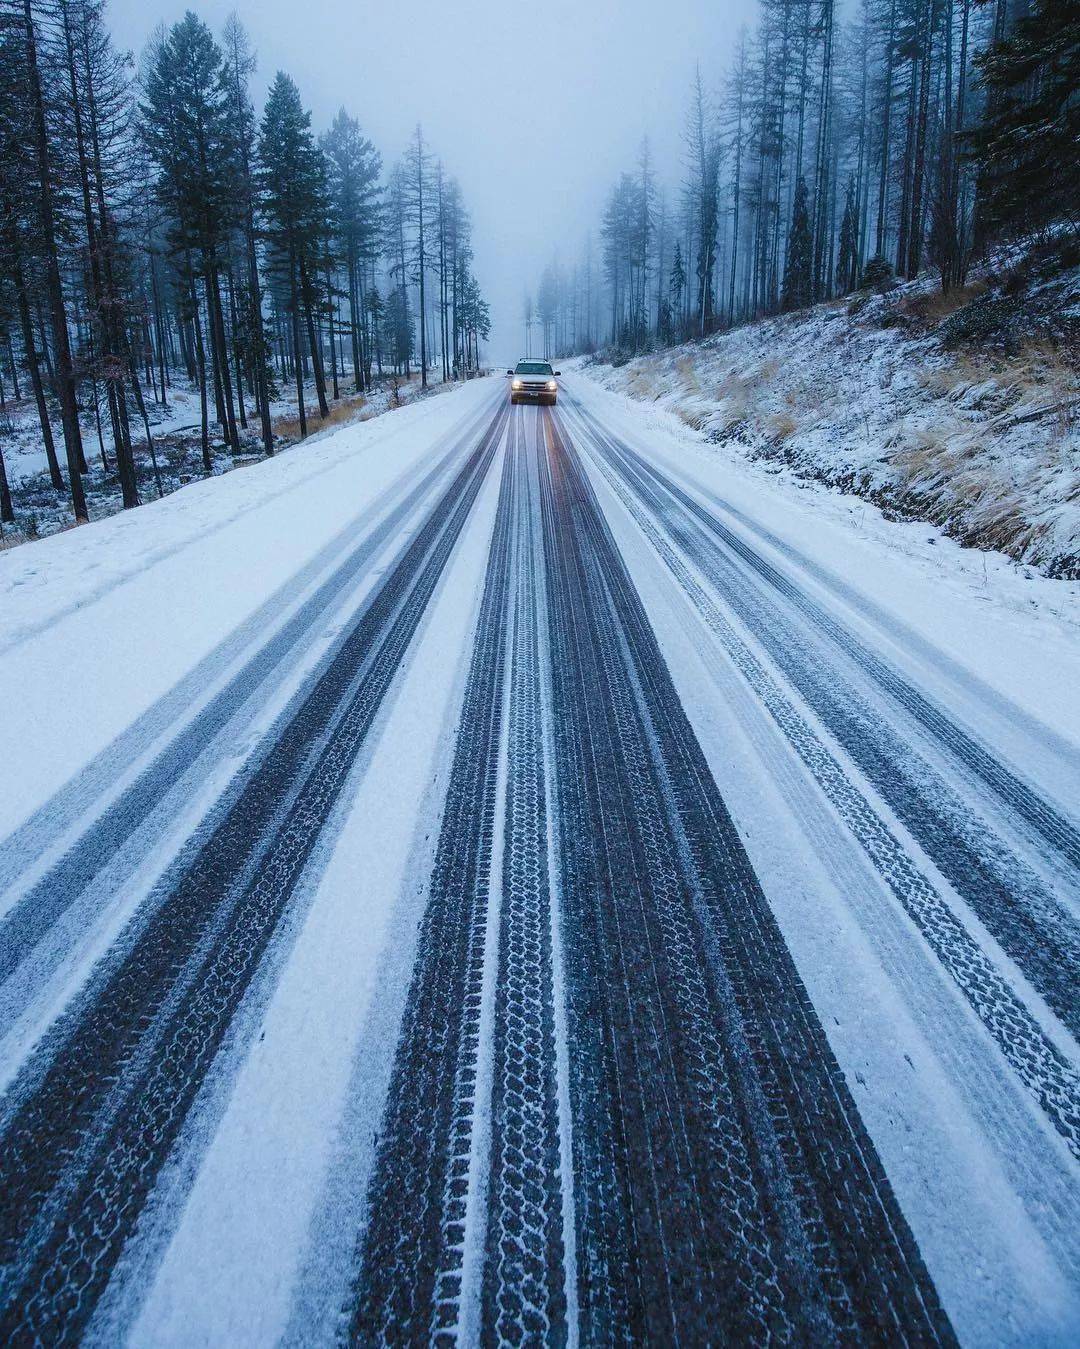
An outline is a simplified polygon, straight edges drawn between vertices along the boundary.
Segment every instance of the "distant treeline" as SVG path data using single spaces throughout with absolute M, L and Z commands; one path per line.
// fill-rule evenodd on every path
M 218 37 L 192 12 L 170 28 L 159 27 L 137 64 L 114 47 L 106 25 L 104 0 L 0 0 L 0 402 L 33 394 L 54 488 L 70 492 L 75 519 L 86 520 L 84 424 L 92 414 L 97 453 L 120 482 L 125 506 L 139 504 L 132 443 L 152 445 L 147 403 L 166 401 L 171 381 L 183 379 L 200 394 L 203 464 L 209 472 L 211 424 L 233 452 L 250 436 L 272 453 L 270 407 L 282 387 L 294 389 L 302 435 L 311 415 L 328 416 L 327 379 L 337 397 L 340 368 L 357 392 L 385 373 L 438 368 L 444 380 L 475 369 L 490 320 L 471 269 L 470 224 L 460 190 L 417 128 L 404 158 L 385 174 L 379 153 L 344 108 L 318 138 L 293 80 L 279 71 L 260 117 L 248 92 L 256 61 L 248 36 L 234 15 Z M 0 519 L 13 519 L 0 445 Z
M 635 171 L 623 174 L 611 192 L 595 247 L 589 238 L 581 262 L 568 272 L 552 264 L 524 306 L 527 341 L 536 323 L 545 351 L 583 351 L 606 341 L 627 351 L 701 335 L 757 317 L 793 309 L 898 275 L 909 279 L 933 265 L 946 291 L 963 284 L 972 258 L 992 239 L 1054 227 L 1075 232 L 1080 225 L 1080 5 L 1071 0 L 861 0 L 847 24 L 836 0 L 760 0 L 757 30 L 739 34 L 732 62 L 713 96 L 700 69 L 690 88 L 680 188 L 669 196 L 659 186 L 673 166 L 657 166 L 644 142 Z

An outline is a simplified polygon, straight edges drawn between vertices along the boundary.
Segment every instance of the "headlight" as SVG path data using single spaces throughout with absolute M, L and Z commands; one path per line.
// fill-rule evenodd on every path
M 552 379 L 547 382 L 547 389 L 553 392 L 557 390 L 556 380 Z
M 522 387 L 522 381 L 515 377 L 512 381 L 512 389 L 516 390 L 520 390 Z

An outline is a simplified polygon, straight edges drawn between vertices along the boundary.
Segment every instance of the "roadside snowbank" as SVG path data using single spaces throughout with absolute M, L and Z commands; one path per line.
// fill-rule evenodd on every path
M 109 744 L 302 570 L 319 561 L 328 547 L 345 547 L 401 481 L 455 442 L 492 405 L 493 383 L 479 379 L 441 397 L 423 400 L 397 414 L 343 428 L 287 454 L 253 465 L 249 471 L 207 479 L 161 500 L 0 554 L 0 745 L 4 746 L 4 773 L 0 774 L 0 838 L 6 835 Z
M 704 440 L 870 499 L 895 518 L 930 520 L 966 546 L 999 549 L 1054 576 L 1080 578 L 1080 375 L 1075 354 L 1080 336 L 1080 268 L 1051 279 L 978 281 L 946 302 L 926 280 L 760 322 L 695 343 L 636 358 L 621 366 L 582 361 L 582 371 L 605 387 L 669 410 Z
M 0 419 L 0 443 L 14 507 L 15 524 L 0 526 L 0 550 L 64 530 L 74 524 L 68 490 L 56 491 L 50 480 L 37 410 L 31 398 L 10 401 Z M 169 388 L 167 405 L 150 402 L 147 407 L 155 453 L 150 455 L 141 419 L 131 408 L 133 456 L 140 499 L 143 505 L 207 477 L 201 454 L 200 409 L 197 391 L 178 382 Z M 313 382 L 306 391 L 309 441 L 356 422 L 368 420 L 454 386 L 433 382 L 424 390 L 416 373 L 410 380 L 387 377 L 363 395 L 344 393 L 331 401 L 327 420 L 319 418 Z M 84 410 L 81 429 L 89 468 L 82 481 L 92 522 L 124 509 L 108 428 L 98 428 L 91 413 Z M 234 456 L 222 439 L 219 426 L 211 419 L 210 433 L 211 476 L 219 476 L 263 459 L 258 420 L 252 412 L 239 434 L 241 452 Z M 287 390 L 270 405 L 276 454 L 301 444 L 295 391 Z M 57 447 L 63 478 L 67 476 L 62 440 Z

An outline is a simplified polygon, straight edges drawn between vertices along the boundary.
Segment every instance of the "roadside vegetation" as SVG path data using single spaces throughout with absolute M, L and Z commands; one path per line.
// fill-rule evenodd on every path
M 1080 132 L 1080 9 L 1070 0 L 1034 0 L 1028 5 L 968 0 L 863 0 L 850 11 L 829 0 L 761 0 L 757 29 L 740 37 L 730 70 L 698 73 L 689 91 L 683 163 L 659 165 L 644 142 L 636 166 L 615 183 L 598 229 L 570 270 L 549 265 L 525 307 L 525 333 L 533 351 L 595 354 L 604 383 L 666 406 L 705 436 L 873 499 L 896 516 L 934 520 L 966 543 L 999 549 L 1057 575 L 1076 576 L 1080 567 L 1080 385 L 1080 172 L 1075 149 Z
M 701 438 L 725 450 L 871 500 L 893 519 L 930 521 L 967 546 L 996 549 L 1051 576 L 1080 579 L 1080 270 L 1060 267 L 1059 257 L 1009 249 L 945 297 L 930 277 L 820 303 L 809 309 L 744 325 L 706 339 L 613 363 L 603 355 L 587 358 L 586 373 L 609 388 L 670 412 Z
M 249 94 L 256 52 L 235 14 L 217 35 L 192 11 L 170 27 L 161 25 L 137 61 L 112 44 L 104 0 L 1 0 L 0 5 L 0 526 L 10 542 L 156 498 L 194 475 L 209 475 L 345 419 L 397 403 L 413 389 L 474 374 L 490 320 L 472 272 L 470 221 L 459 187 L 418 125 L 404 156 L 390 166 L 345 108 L 317 134 L 296 83 L 278 71 L 260 113 Z

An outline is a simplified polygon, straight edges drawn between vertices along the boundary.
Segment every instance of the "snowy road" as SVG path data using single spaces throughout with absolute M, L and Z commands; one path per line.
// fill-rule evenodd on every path
M 1018 690 L 1080 679 L 1080 637 L 1007 607 L 960 625 L 958 595 L 889 550 L 772 491 L 703 466 L 669 433 L 575 375 L 556 410 L 508 407 L 503 384 L 478 383 L 139 512 L 23 550 L 0 571 L 0 743 L 13 747 L 0 798 L 0 1340 L 155 1344 L 760 1342 L 1075 1343 L 1080 1327 L 1080 749 L 1068 694 L 1035 711 Z

